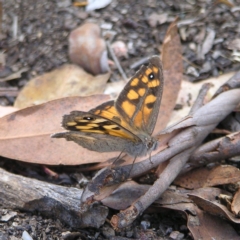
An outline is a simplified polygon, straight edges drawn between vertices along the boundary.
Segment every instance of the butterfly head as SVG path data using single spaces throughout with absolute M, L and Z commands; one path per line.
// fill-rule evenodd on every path
M 156 149 L 158 144 L 157 140 L 155 138 L 151 137 L 150 138 L 146 137 L 145 139 L 145 143 L 147 151 L 148 152 L 150 152 Z
M 138 149 L 137 152 L 133 151 L 134 154 L 132 155 L 144 156 L 148 154 L 157 149 L 158 143 L 158 141 L 154 138 L 150 136 L 144 136 L 142 139 L 141 145 L 140 143 L 137 148 L 136 146 L 135 149 Z

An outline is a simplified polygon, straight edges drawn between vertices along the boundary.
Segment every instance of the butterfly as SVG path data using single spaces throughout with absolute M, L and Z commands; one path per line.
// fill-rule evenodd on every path
M 161 101 L 163 89 L 163 72 L 161 62 L 159 56 L 154 56 L 149 59 L 148 66 L 143 66 L 135 74 L 126 85 L 115 101 L 108 101 L 87 112 L 79 111 L 73 111 L 69 114 L 63 116 L 62 125 L 68 131 L 54 134 L 52 137 L 57 138 L 64 138 L 69 141 L 73 141 L 85 148 L 93 151 L 102 152 L 125 152 L 134 157 L 146 155 L 148 153 L 157 148 L 158 142 L 152 135 L 157 119 Z

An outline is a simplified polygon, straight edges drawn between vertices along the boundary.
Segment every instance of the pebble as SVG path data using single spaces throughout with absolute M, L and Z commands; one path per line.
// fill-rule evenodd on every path
M 22 235 L 22 240 L 33 240 L 33 239 L 29 234 L 27 231 L 24 231 Z

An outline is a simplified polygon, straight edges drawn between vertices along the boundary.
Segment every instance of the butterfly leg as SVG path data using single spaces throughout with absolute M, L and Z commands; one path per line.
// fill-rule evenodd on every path
M 114 160 L 111 166 L 111 169 L 117 166 L 118 165 L 119 165 L 123 162 L 120 161 L 122 157 L 123 158 L 128 154 L 124 154 L 121 158 L 121 156 L 124 152 L 125 151 L 121 151 L 118 157 L 115 159 Z M 118 162 L 119 161 L 121 162 Z
M 151 159 L 151 153 L 149 153 L 149 159 L 151 164 L 153 164 L 152 160 Z

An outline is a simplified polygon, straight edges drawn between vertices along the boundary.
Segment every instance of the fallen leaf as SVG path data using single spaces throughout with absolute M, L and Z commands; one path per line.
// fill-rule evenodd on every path
M 18 110 L 17 108 L 6 106 L 0 106 L 0 118 L 8 114 L 9 114 Z
M 61 124 L 62 115 L 78 109 L 84 111 L 90 110 L 91 108 L 109 100 L 109 96 L 105 95 L 93 95 L 95 96 L 83 97 L 69 97 L 55 100 L 39 105 L 26 108 L 10 114 L 4 117 L 0 118 L 0 155 L 9 158 L 23 161 L 33 163 L 56 165 L 62 164 L 67 165 L 74 165 L 98 162 L 115 157 L 117 153 L 103 153 L 103 154 L 85 149 L 73 142 L 68 142 L 64 139 L 54 139 L 49 136 L 54 133 L 62 131 Z
M 176 19 L 169 27 L 165 37 L 164 42 L 162 48 L 162 59 L 164 75 L 164 88 L 163 93 L 160 110 L 158 115 L 158 119 L 155 127 L 154 134 L 159 133 L 159 131 L 165 128 L 169 121 L 173 110 L 176 104 L 177 97 L 181 86 L 183 68 L 182 70 L 182 63 L 181 46 L 180 39 L 178 34 L 177 25 Z
M 211 50 L 213 45 L 216 33 L 215 31 L 209 28 L 208 30 L 207 28 L 208 32 L 203 43 L 201 48 L 199 49 L 198 56 L 199 59 L 204 59 L 205 55 Z
M 206 167 L 195 169 L 177 178 L 174 182 L 175 184 L 185 188 L 191 189 L 195 189 L 203 187 L 220 185 L 232 183 L 236 183 L 236 182 L 240 181 L 240 172 L 238 168 L 232 166 L 226 165 L 221 165 L 210 169 Z
M 227 48 L 231 50 L 235 50 L 239 51 L 240 49 L 240 38 L 235 38 L 237 39 L 234 39 L 227 44 Z
M 189 112 L 197 97 L 200 90 L 203 85 L 203 84 L 210 83 L 212 84 L 212 86 L 208 92 L 207 96 L 206 97 L 206 102 L 208 102 L 216 92 L 219 87 L 226 83 L 230 78 L 234 76 L 235 72 L 230 72 L 232 73 L 227 73 L 219 76 L 217 77 L 212 77 L 207 79 L 200 82 L 194 83 L 187 81 L 182 81 L 182 83 L 180 91 L 178 95 L 177 102 L 176 100 L 177 105 L 181 106 L 181 109 L 175 110 L 172 112 L 171 119 L 168 124 L 169 125 L 170 125 L 186 116 Z
M 148 24 L 153 28 L 157 26 L 158 24 L 162 24 L 166 22 L 168 18 L 168 14 L 166 13 L 157 14 L 159 13 L 152 13 L 148 18 Z
M 110 72 L 102 75 L 93 76 L 87 73 L 79 67 L 75 65 L 66 64 L 60 68 L 47 73 L 30 80 L 26 86 L 22 90 L 19 94 L 15 102 L 14 107 L 22 108 L 43 103 L 52 100 L 63 97 L 74 96 L 86 96 L 94 94 L 102 93 L 110 76 Z
M 235 216 L 234 214 L 229 211 L 227 207 L 220 203 L 219 199 L 218 201 L 218 197 L 220 194 L 231 195 L 225 191 L 216 188 L 212 188 L 208 187 L 210 188 L 200 188 L 196 190 L 194 190 L 188 193 L 189 198 L 199 207 L 208 213 L 212 215 L 219 216 L 223 217 L 235 223 L 240 223 L 240 219 L 236 217 Z
M 232 239 L 237 240 L 239 237 L 235 230 L 225 221 L 218 216 L 222 214 L 222 211 L 219 211 L 219 208 L 217 208 L 218 212 L 216 211 L 217 216 L 213 216 L 211 211 L 207 211 L 210 209 L 205 207 L 203 212 L 199 207 L 202 207 L 202 205 L 196 207 L 197 202 L 191 204 L 192 196 L 189 200 L 186 195 L 190 195 L 186 193 L 181 195 L 183 200 L 185 194 L 185 202 L 175 202 L 174 204 L 170 204 L 171 198 L 167 204 L 160 205 L 160 208 L 170 209 L 183 212 L 186 215 L 188 228 L 192 234 L 194 239 Z M 217 196 L 221 193 L 221 189 L 212 188 L 208 188 L 207 194 L 212 197 L 209 198 L 210 203 L 216 200 L 216 196 Z M 175 193 L 173 192 L 171 197 L 173 198 Z M 206 193 L 206 191 L 201 191 L 202 194 Z M 194 194 L 192 190 L 190 194 Z M 205 190 L 205 188 L 200 190 Z M 157 200 L 155 203 L 159 202 Z M 237 218 L 234 219 L 237 220 Z M 155 210 L 156 212 L 156 207 Z
M 235 193 L 232 203 L 231 207 L 231 211 L 235 214 L 235 216 L 239 217 L 240 215 L 240 187 L 236 193 Z
M 123 89 L 126 84 L 126 82 L 122 80 L 121 81 L 113 82 L 111 82 L 107 83 L 106 87 L 104 91 L 104 94 L 106 94 L 110 95 L 112 99 L 116 99 L 117 97 Z
M 101 36 L 101 29 L 97 24 L 88 22 L 70 32 L 68 40 L 69 42 L 69 57 L 73 63 L 78 65 L 88 72 L 94 75 L 105 73 L 109 71 L 107 53 L 105 40 Z
M 6 77 L 2 78 L 0 78 L 0 82 L 8 81 L 11 80 L 15 79 L 20 78 L 22 73 L 27 71 L 30 69 L 26 67 L 22 69 L 14 73 L 13 73 L 10 75 Z
M 188 214 L 188 223 L 187 225 L 192 234 L 194 240 L 195 239 L 227 239 L 236 240 L 240 239 L 238 234 L 230 224 L 226 221 L 217 216 L 213 216 L 204 211 L 203 211 L 196 207 L 196 216 Z

